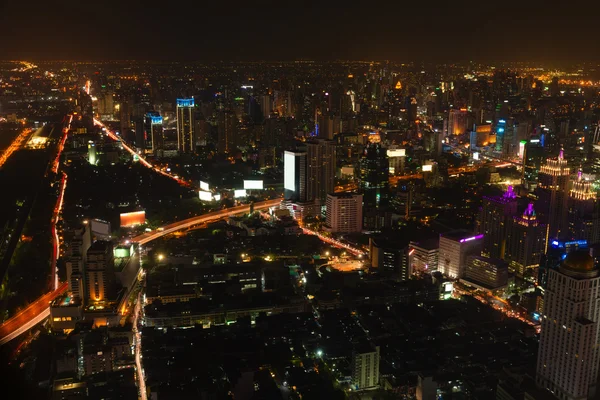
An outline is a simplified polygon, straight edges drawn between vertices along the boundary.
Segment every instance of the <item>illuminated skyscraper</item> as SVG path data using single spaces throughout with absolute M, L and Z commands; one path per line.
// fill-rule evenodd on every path
M 146 151 L 150 152 L 155 155 L 162 156 L 161 152 L 164 148 L 163 125 L 163 119 L 158 112 L 148 112 L 146 115 L 144 127 L 144 134 L 146 147 Z
M 563 149 L 561 150 L 557 159 L 547 159 L 546 164 L 541 167 L 538 177 L 539 183 L 537 190 L 539 200 L 536 207 L 544 216 L 548 224 L 548 239 L 562 239 L 569 236 L 568 219 L 569 183 L 570 170 L 564 157 Z
M 364 204 L 369 207 L 378 207 L 386 202 L 389 196 L 389 160 L 387 154 L 387 150 L 378 143 L 370 143 L 364 149 L 359 162 L 359 187 L 360 191 L 364 196 Z
M 91 245 L 87 251 L 86 268 L 87 296 L 90 302 L 111 300 L 115 300 L 115 276 L 114 263 L 113 246 L 111 242 L 105 241 L 96 241 Z
M 507 230 L 507 240 L 506 255 L 505 259 L 509 262 L 509 268 L 522 278 L 527 270 L 539 267 L 540 260 L 546 249 L 546 224 L 541 223 L 538 219 L 532 203 L 530 203 L 526 209 L 522 216 L 513 216 L 511 223 Z
M 453 109 L 449 111 L 448 120 L 448 135 L 460 135 L 466 133 L 468 129 L 468 114 L 467 109 Z
M 499 259 L 504 259 L 506 251 L 506 245 L 507 235 L 512 218 L 517 212 L 517 197 L 512 186 L 508 186 L 507 192 L 500 196 L 489 197 L 483 196 L 483 203 L 480 215 L 480 228 L 479 232 L 484 234 L 483 243 L 482 255 L 487 257 Z
M 284 151 L 284 198 L 287 200 L 305 202 L 306 198 L 306 153 L 302 152 Z
M 585 240 L 590 244 L 598 243 L 600 239 L 600 227 L 598 215 L 598 207 L 596 194 L 592 187 L 592 183 L 584 179 L 582 175 L 582 171 L 579 171 L 576 179 L 573 183 L 569 195 L 569 203 L 568 216 L 570 239 L 577 240 Z
M 600 280 L 599 271 L 595 268 L 593 259 L 586 251 L 570 252 L 559 268 L 548 270 L 548 282 L 544 300 L 544 314 L 541 320 L 541 332 L 539 344 L 536 381 L 539 386 L 549 389 L 560 399 L 571 400 L 582 400 L 595 398 L 600 352 Z
M 195 152 L 196 148 L 196 140 L 194 118 L 194 101 L 193 97 L 188 99 L 177 99 L 177 126 L 178 148 L 181 153 L 186 153 Z
M 89 224 L 85 224 L 74 231 L 71 239 L 68 244 L 66 252 L 66 262 L 67 278 L 69 286 L 69 291 L 71 295 L 82 300 L 86 298 L 85 283 L 85 272 L 86 254 L 91 245 L 91 229 Z

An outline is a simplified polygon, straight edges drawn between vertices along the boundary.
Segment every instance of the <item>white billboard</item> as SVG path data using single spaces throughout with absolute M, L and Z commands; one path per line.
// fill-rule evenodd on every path
M 200 200 L 205 201 L 211 201 L 212 199 L 212 193 L 207 191 L 201 190 L 199 192 L 199 196 Z
M 478 160 L 480 159 L 479 154 L 479 152 L 473 152 L 473 158 L 474 160 Z
M 207 182 L 201 181 L 200 182 L 200 189 L 206 191 L 210 191 L 209 184 Z
M 387 151 L 387 155 L 389 158 L 398 157 L 405 157 L 406 155 L 406 150 L 404 149 L 388 149 Z
M 244 189 L 238 189 L 234 190 L 234 198 L 239 198 L 248 196 L 247 195 L 246 190 Z
M 244 189 L 249 190 L 257 189 L 261 190 L 264 189 L 263 182 L 262 180 L 244 180 Z
M 295 191 L 295 166 L 296 158 L 294 153 L 285 150 L 284 157 L 284 188 L 291 191 Z
M 423 165 L 422 167 L 422 171 L 425 172 L 432 172 L 432 167 L 434 167 L 430 164 L 428 165 Z

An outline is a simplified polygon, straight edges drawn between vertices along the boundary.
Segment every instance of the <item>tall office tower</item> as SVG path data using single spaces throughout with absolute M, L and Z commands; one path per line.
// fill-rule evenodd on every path
M 89 224 L 85 224 L 75 230 L 66 250 L 66 266 L 68 285 L 68 289 L 72 296 L 81 299 L 85 299 L 85 265 L 87 252 L 91 245 L 91 229 Z
M 471 233 L 463 231 L 444 233 L 440 235 L 439 248 L 438 271 L 451 278 L 460 278 L 464 277 L 467 260 L 467 256 L 480 254 L 482 245 L 483 234 L 475 235 Z
M 326 140 L 319 140 L 306 143 L 307 155 L 307 201 L 315 200 L 324 203 L 328 194 L 333 193 L 335 189 L 336 159 L 336 146 L 335 142 Z
M 261 112 L 264 119 L 269 118 L 272 112 L 273 108 L 271 97 L 268 93 L 259 97 L 258 100 L 260 107 Z
M 227 154 L 234 150 L 236 146 L 236 138 L 237 120 L 234 113 L 226 110 L 218 111 L 217 121 L 218 135 L 218 152 L 222 154 Z
M 505 258 L 509 263 L 509 268 L 519 276 L 523 277 L 527 270 L 532 270 L 539 267 L 540 260 L 544 253 L 546 248 L 546 236 L 547 226 L 537 219 L 535 211 L 532 203 L 530 203 L 524 212 L 522 216 L 516 216 L 512 217 L 512 223 L 507 230 L 507 253 Z
M 448 135 L 460 135 L 466 133 L 468 129 L 468 113 L 466 109 L 450 109 L 448 117 Z
M 188 99 L 176 99 L 177 111 L 177 126 L 178 148 L 181 153 L 191 153 L 195 152 L 196 148 L 195 122 L 194 119 L 194 101 L 193 97 Z
M 146 115 L 144 127 L 144 138 L 146 151 L 148 151 L 157 156 L 162 156 L 161 152 L 164 148 L 163 125 L 163 120 L 158 112 L 148 112 Z
M 497 124 L 496 127 L 496 137 L 495 150 L 503 153 L 504 145 L 505 147 L 506 131 L 506 120 L 504 119 L 500 119 Z
M 538 175 L 539 185 L 537 189 L 538 197 L 538 203 L 536 207 L 545 218 L 548 223 L 548 239 L 562 239 L 568 236 L 568 214 L 569 184 L 570 170 L 564 157 L 563 149 L 561 150 L 557 159 L 548 159 L 545 165 L 542 166 Z
M 307 171 L 306 166 L 306 152 L 284 151 L 284 196 L 285 200 L 304 202 L 306 201 L 306 185 L 307 179 L 306 175 Z
M 364 202 L 366 207 L 378 207 L 386 204 L 389 196 L 389 161 L 386 149 L 382 147 L 379 143 L 370 143 L 364 149 L 358 164 L 359 190 L 364 196 Z
M 364 343 L 357 346 L 354 350 L 352 356 L 352 383 L 355 390 L 359 390 L 378 387 L 379 382 L 380 346 L 373 347 L 372 345 Z
M 544 148 L 539 137 L 530 138 L 524 147 L 523 158 L 523 183 L 530 191 L 536 188 L 538 184 L 538 177 L 544 156 Z
M 582 171 L 578 171 L 577 179 L 573 182 L 569 195 L 568 219 L 569 225 L 570 239 L 579 240 L 586 240 L 588 244 L 594 244 L 600 242 L 600 229 L 597 198 L 590 181 L 583 179 Z
M 501 196 L 484 196 L 479 217 L 479 233 L 484 233 L 482 255 L 491 258 L 504 259 L 506 251 L 506 243 L 507 235 L 512 218 L 517 212 L 517 197 L 512 186 L 508 186 L 507 191 Z
M 98 302 L 115 299 L 116 292 L 113 247 L 112 243 L 108 241 L 96 241 L 90 247 L 87 252 L 86 273 L 86 277 L 88 292 L 87 297 L 90 302 Z
M 359 194 L 341 193 L 327 194 L 326 209 L 326 223 L 332 232 L 353 233 L 362 231 L 362 210 L 363 196 Z
M 600 316 L 600 280 L 599 271 L 595 268 L 593 259 L 586 251 L 570 252 L 558 269 L 549 269 L 547 287 L 544 299 L 544 313 L 542 320 L 538 356 L 536 382 L 539 386 L 549 389 L 560 399 L 569 400 L 582 400 L 594 398 L 598 374 L 600 346 Z

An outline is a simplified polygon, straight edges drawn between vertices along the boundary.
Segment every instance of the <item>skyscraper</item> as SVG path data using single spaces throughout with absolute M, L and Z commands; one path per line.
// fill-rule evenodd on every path
M 501 196 L 484 196 L 480 217 L 480 233 L 484 233 L 482 255 L 487 256 L 485 257 L 504 259 L 506 250 L 506 243 L 507 235 L 512 217 L 517 213 L 517 197 L 513 190 L 513 186 L 508 186 L 507 191 Z
M 581 171 L 579 171 L 576 179 L 573 183 L 569 195 L 568 221 L 569 225 L 570 239 L 577 240 L 585 240 L 590 244 L 598 243 L 600 239 L 600 231 L 597 198 L 591 182 L 584 179 Z
M 468 113 L 466 109 L 453 109 L 449 110 L 448 121 L 448 135 L 460 135 L 466 133 L 468 129 Z
M 112 243 L 107 241 L 95 241 L 87 251 L 86 278 L 88 290 L 87 297 L 92 302 L 105 301 L 114 299 L 116 294 L 115 287 L 115 277 L 113 247 Z
M 91 245 L 91 229 L 89 224 L 84 224 L 73 232 L 73 236 L 68 244 L 66 252 L 66 262 L 67 278 L 71 295 L 82 300 L 86 298 L 85 287 L 85 265 L 87 252 Z
M 540 260 L 546 249 L 546 225 L 538 220 L 532 203 L 530 203 L 526 209 L 522 216 L 513 216 L 511 223 L 507 230 L 507 247 L 505 260 L 509 261 L 509 268 L 519 276 L 523 277 L 528 269 L 533 269 L 539 267 Z
M 359 162 L 358 174 L 359 176 L 359 190 L 364 196 L 364 205 L 370 207 L 378 207 L 387 203 L 389 188 L 389 163 L 387 150 L 378 143 L 370 143 L 364 149 Z
M 557 159 L 548 159 L 545 165 L 542 166 L 538 175 L 539 185 L 537 189 L 538 197 L 537 209 L 545 218 L 548 224 L 548 239 L 562 239 L 568 236 L 568 211 L 569 189 L 569 182 L 570 170 L 564 157 L 563 149 L 561 150 Z
M 288 151 L 284 151 L 284 198 L 287 200 L 305 202 L 306 200 L 306 152 Z
M 188 99 L 176 99 L 177 109 L 177 126 L 178 148 L 181 153 L 187 153 L 194 152 L 196 148 L 196 142 L 194 114 L 194 101 L 193 97 Z
M 362 228 L 362 210 L 363 196 L 359 194 L 342 193 L 327 194 L 326 209 L 326 223 L 332 232 L 341 232 L 346 233 L 361 232 Z
M 336 157 L 336 146 L 335 142 L 327 140 L 319 140 L 306 143 L 307 155 L 307 201 L 311 201 L 315 200 L 320 201 L 322 205 L 326 201 L 327 194 L 333 193 L 335 189 Z
M 236 117 L 234 113 L 230 111 L 222 111 L 224 110 L 218 112 L 217 124 L 218 126 L 218 152 L 224 154 L 228 154 L 236 147 L 235 138 L 237 126 L 237 121 Z
M 163 125 L 163 119 L 158 112 L 148 112 L 145 118 L 144 131 L 145 145 L 146 151 L 150 152 L 155 155 L 162 156 L 162 154 L 160 154 L 164 148 Z
M 600 280 L 599 271 L 595 268 L 593 258 L 585 251 L 570 252 L 559 268 L 548 270 L 548 283 L 544 301 L 544 313 L 542 320 L 539 344 L 536 381 L 539 386 L 549 389 L 560 399 L 576 400 L 594 398 L 598 373 L 600 346 L 600 316 Z

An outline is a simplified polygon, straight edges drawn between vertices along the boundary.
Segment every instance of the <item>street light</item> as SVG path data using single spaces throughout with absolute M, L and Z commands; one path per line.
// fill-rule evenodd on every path
M 166 257 L 162 254 L 159 254 L 158 256 L 158 260 L 161 261 Z
M 323 353 L 324 352 L 320 349 L 318 349 L 316 353 L 316 354 L 319 358 L 322 357 Z

